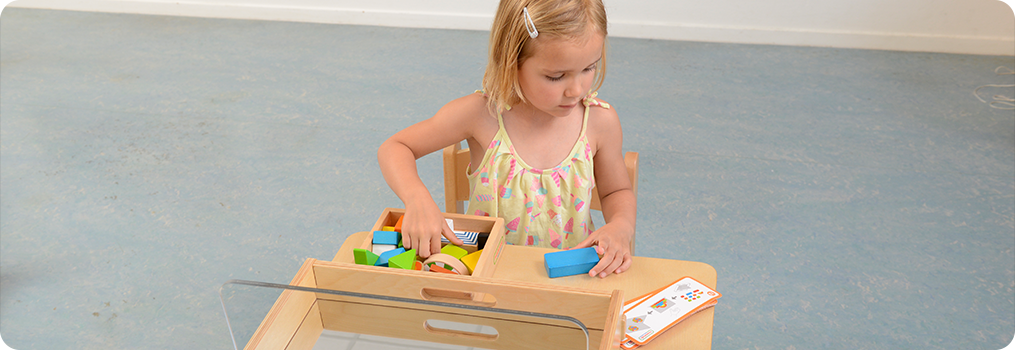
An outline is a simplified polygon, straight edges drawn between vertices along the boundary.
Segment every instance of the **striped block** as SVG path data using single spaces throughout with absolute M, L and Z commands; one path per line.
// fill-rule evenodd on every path
M 462 240 L 464 244 L 471 245 L 478 245 L 478 238 L 479 234 L 478 232 L 458 231 L 454 231 L 456 237 Z M 441 237 L 442 243 L 451 243 L 444 236 Z

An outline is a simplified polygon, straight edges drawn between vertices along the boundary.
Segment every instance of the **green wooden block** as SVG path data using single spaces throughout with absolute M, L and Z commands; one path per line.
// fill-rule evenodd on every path
M 452 256 L 460 260 L 468 254 L 468 251 L 458 246 L 452 245 L 453 244 L 448 244 L 441 249 L 441 253 L 447 254 Z
M 416 260 L 416 252 L 415 248 L 410 250 L 396 256 L 389 258 L 388 263 L 389 267 L 406 269 L 408 270 L 412 270 Z
M 355 263 L 365 265 L 372 265 L 371 266 L 375 264 L 379 256 L 371 251 L 363 249 L 354 249 L 354 253 Z

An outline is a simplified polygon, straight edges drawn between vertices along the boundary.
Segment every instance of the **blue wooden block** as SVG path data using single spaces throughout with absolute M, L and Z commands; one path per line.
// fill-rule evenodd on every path
M 573 275 L 586 274 L 600 261 L 600 259 L 594 247 L 589 247 L 580 249 L 566 250 L 556 252 L 548 253 L 544 255 L 545 266 L 549 277 L 554 278 Z
M 388 267 L 388 261 L 390 258 L 406 252 L 405 248 L 398 248 L 393 250 L 387 251 L 380 255 L 375 263 L 375 266 L 381 266 Z
M 398 246 L 400 239 L 400 233 L 393 231 L 374 231 L 373 236 L 372 243 L 375 244 L 394 245 Z

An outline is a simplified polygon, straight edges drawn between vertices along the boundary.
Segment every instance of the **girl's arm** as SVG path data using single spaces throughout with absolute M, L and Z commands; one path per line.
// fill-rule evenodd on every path
M 402 228 L 403 246 L 407 249 L 416 249 L 418 255 L 424 258 L 440 252 L 442 235 L 454 244 L 459 245 L 464 243 L 455 236 L 446 223 L 442 213 L 419 177 L 416 165 L 416 159 L 452 144 L 471 137 L 474 124 L 470 121 L 480 117 L 471 113 L 475 108 L 477 95 L 473 94 L 450 102 L 440 109 L 433 117 L 410 126 L 398 132 L 385 141 L 378 149 L 378 162 L 385 180 L 394 193 L 402 200 L 406 210 Z M 485 102 L 480 95 L 479 105 L 485 106 Z
M 597 109 L 595 124 L 590 114 L 590 131 L 596 135 L 597 152 L 594 157 L 594 169 L 597 189 L 600 196 L 605 224 L 594 232 L 585 240 L 574 248 L 581 248 L 595 245 L 598 253 L 602 255 L 600 262 L 590 270 L 590 276 L 605 277 L 612 273 L 621 273 L 629 268 L 632 261 L 630 245 L 635 233 L 637 204 L 624 161 L 622 150 L 623 137 L 619 119 L 614 109 Z

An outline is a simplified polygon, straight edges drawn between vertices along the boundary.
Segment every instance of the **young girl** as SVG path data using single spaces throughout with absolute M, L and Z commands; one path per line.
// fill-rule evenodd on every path
M 618 115 L 608 104 L 594 97 L 605 75 L 604 53 L 607 30 L 606 14 L 601 0 L 501 0 L 491 32 L 489 59 L 483 82 L 484 90 L 449 102 L 432 117 L 400 131 L 384 142 L 378 150 L 379 165 L 386 181 L 405 206 L 406 211 L 402 226 L 403 244 L 407 249 L 415 248 L 420 256 L 425 257 L 439 252 L 441 235 L 455 244 L 462 244 L 445 223 L 441 212 L 418 176 L 414 160 L 465 139 L 472 151 L 468 177 L 472 188 L 467 213 L 503 217 L 507 225 L 506 241 L 511 244 L 540 246 L 562 249 L 596 246 L 602 261 L 590 271 L 590 275 L 602 277 L 627 270 L 631 263 L 630 243 L 635 231 L 636 203 L 622 155 L 622 134 Z M 595 186 L 600 194 L 605 225 L 594 230 L 590 216 L 591 189 Z

